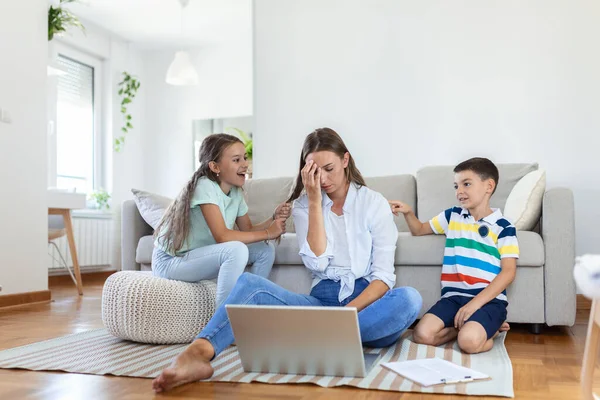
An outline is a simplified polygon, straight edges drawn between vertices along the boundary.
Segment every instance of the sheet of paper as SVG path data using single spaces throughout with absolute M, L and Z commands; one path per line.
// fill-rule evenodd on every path
M 438 358 L 423 359 L 397 362 L 387 363 L 381 365 L 391 370 L 406 378 L 418 383 L 422 386 L 429 386 L 437 384 L 448 384 L 462 382 L 467 382 L 478 379 L 484 379 L 489 378 L 489 376 L 471 369 L 463 367 L 448 361 Z

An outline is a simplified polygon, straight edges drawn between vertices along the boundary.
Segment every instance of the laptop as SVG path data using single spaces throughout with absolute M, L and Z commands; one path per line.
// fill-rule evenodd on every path
M 363 353 L 356 308 L 336 307 L 274 306 L 241 305 L 227 304 L 226 308 L 230 321 L 241 361 L 245 372 L 351 377 L 365 377 L 373 366 L 378 362 L 381 355 Z

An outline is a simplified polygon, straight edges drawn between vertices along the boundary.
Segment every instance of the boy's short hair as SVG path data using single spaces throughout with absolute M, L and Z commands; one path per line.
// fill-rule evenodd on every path
M 462 162 L 457 165 L 454 169 L 454 173 L 457 173 L 470 170 L 477 174 L 483 180 L 492 179 L 495 183 L 494 191 L 492 192 L 492 196 L 495 192 L 499 181 L 499 172 L 495 164 L 490 160 L 486 158 L 476 157 Z

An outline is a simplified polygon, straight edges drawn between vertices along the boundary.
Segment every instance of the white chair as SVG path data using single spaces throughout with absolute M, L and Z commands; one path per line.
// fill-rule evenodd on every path
M 68 271 L 77 288 L 77 281 L 74 275 L 65 258 L 62 254 L 58 246 L 54 241 L 61 237 L 66 236 L 66 229 L 64 225 L 64 220 L 62 216 L 58 215 L 48 215 L 48 246 L 53 247 L 58 255 L 58 258 L 54 256 L 53 252 L 49 250 L 49 254 L 52 259 L 58 263 Z

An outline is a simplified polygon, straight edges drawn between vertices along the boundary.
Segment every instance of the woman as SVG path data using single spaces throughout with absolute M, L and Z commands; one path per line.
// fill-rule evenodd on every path
M 288 201 L 294 203 L 292 211 L 303 264 L 313 273 L 313 285 L 309 296 L 288 291 L 265 279 L 255 275 L 243 273 L 224 304 L 286 305 L 293 306 L 336 306 L 357 308 L 362 342 L 368 347 L 384 347 L 394 344 L 400 336 L 417 318 L 422 302 L 419 292 L 409 287 L 395 288 L 394 258 L 397 231 L 389 205 L 382 195 L 367 188 L 362 177 L 342 139 L 336 132 L 328 128 L 321 128 L 309 134 L 304 142 L 296 185 Z M 184 383 L 210 378 L 214 372 L 209 361 L 234 342 L 233 334 L 224 305 L 221 306 L 193 343 L 153 382 L 153 390 L 161 392 Z

